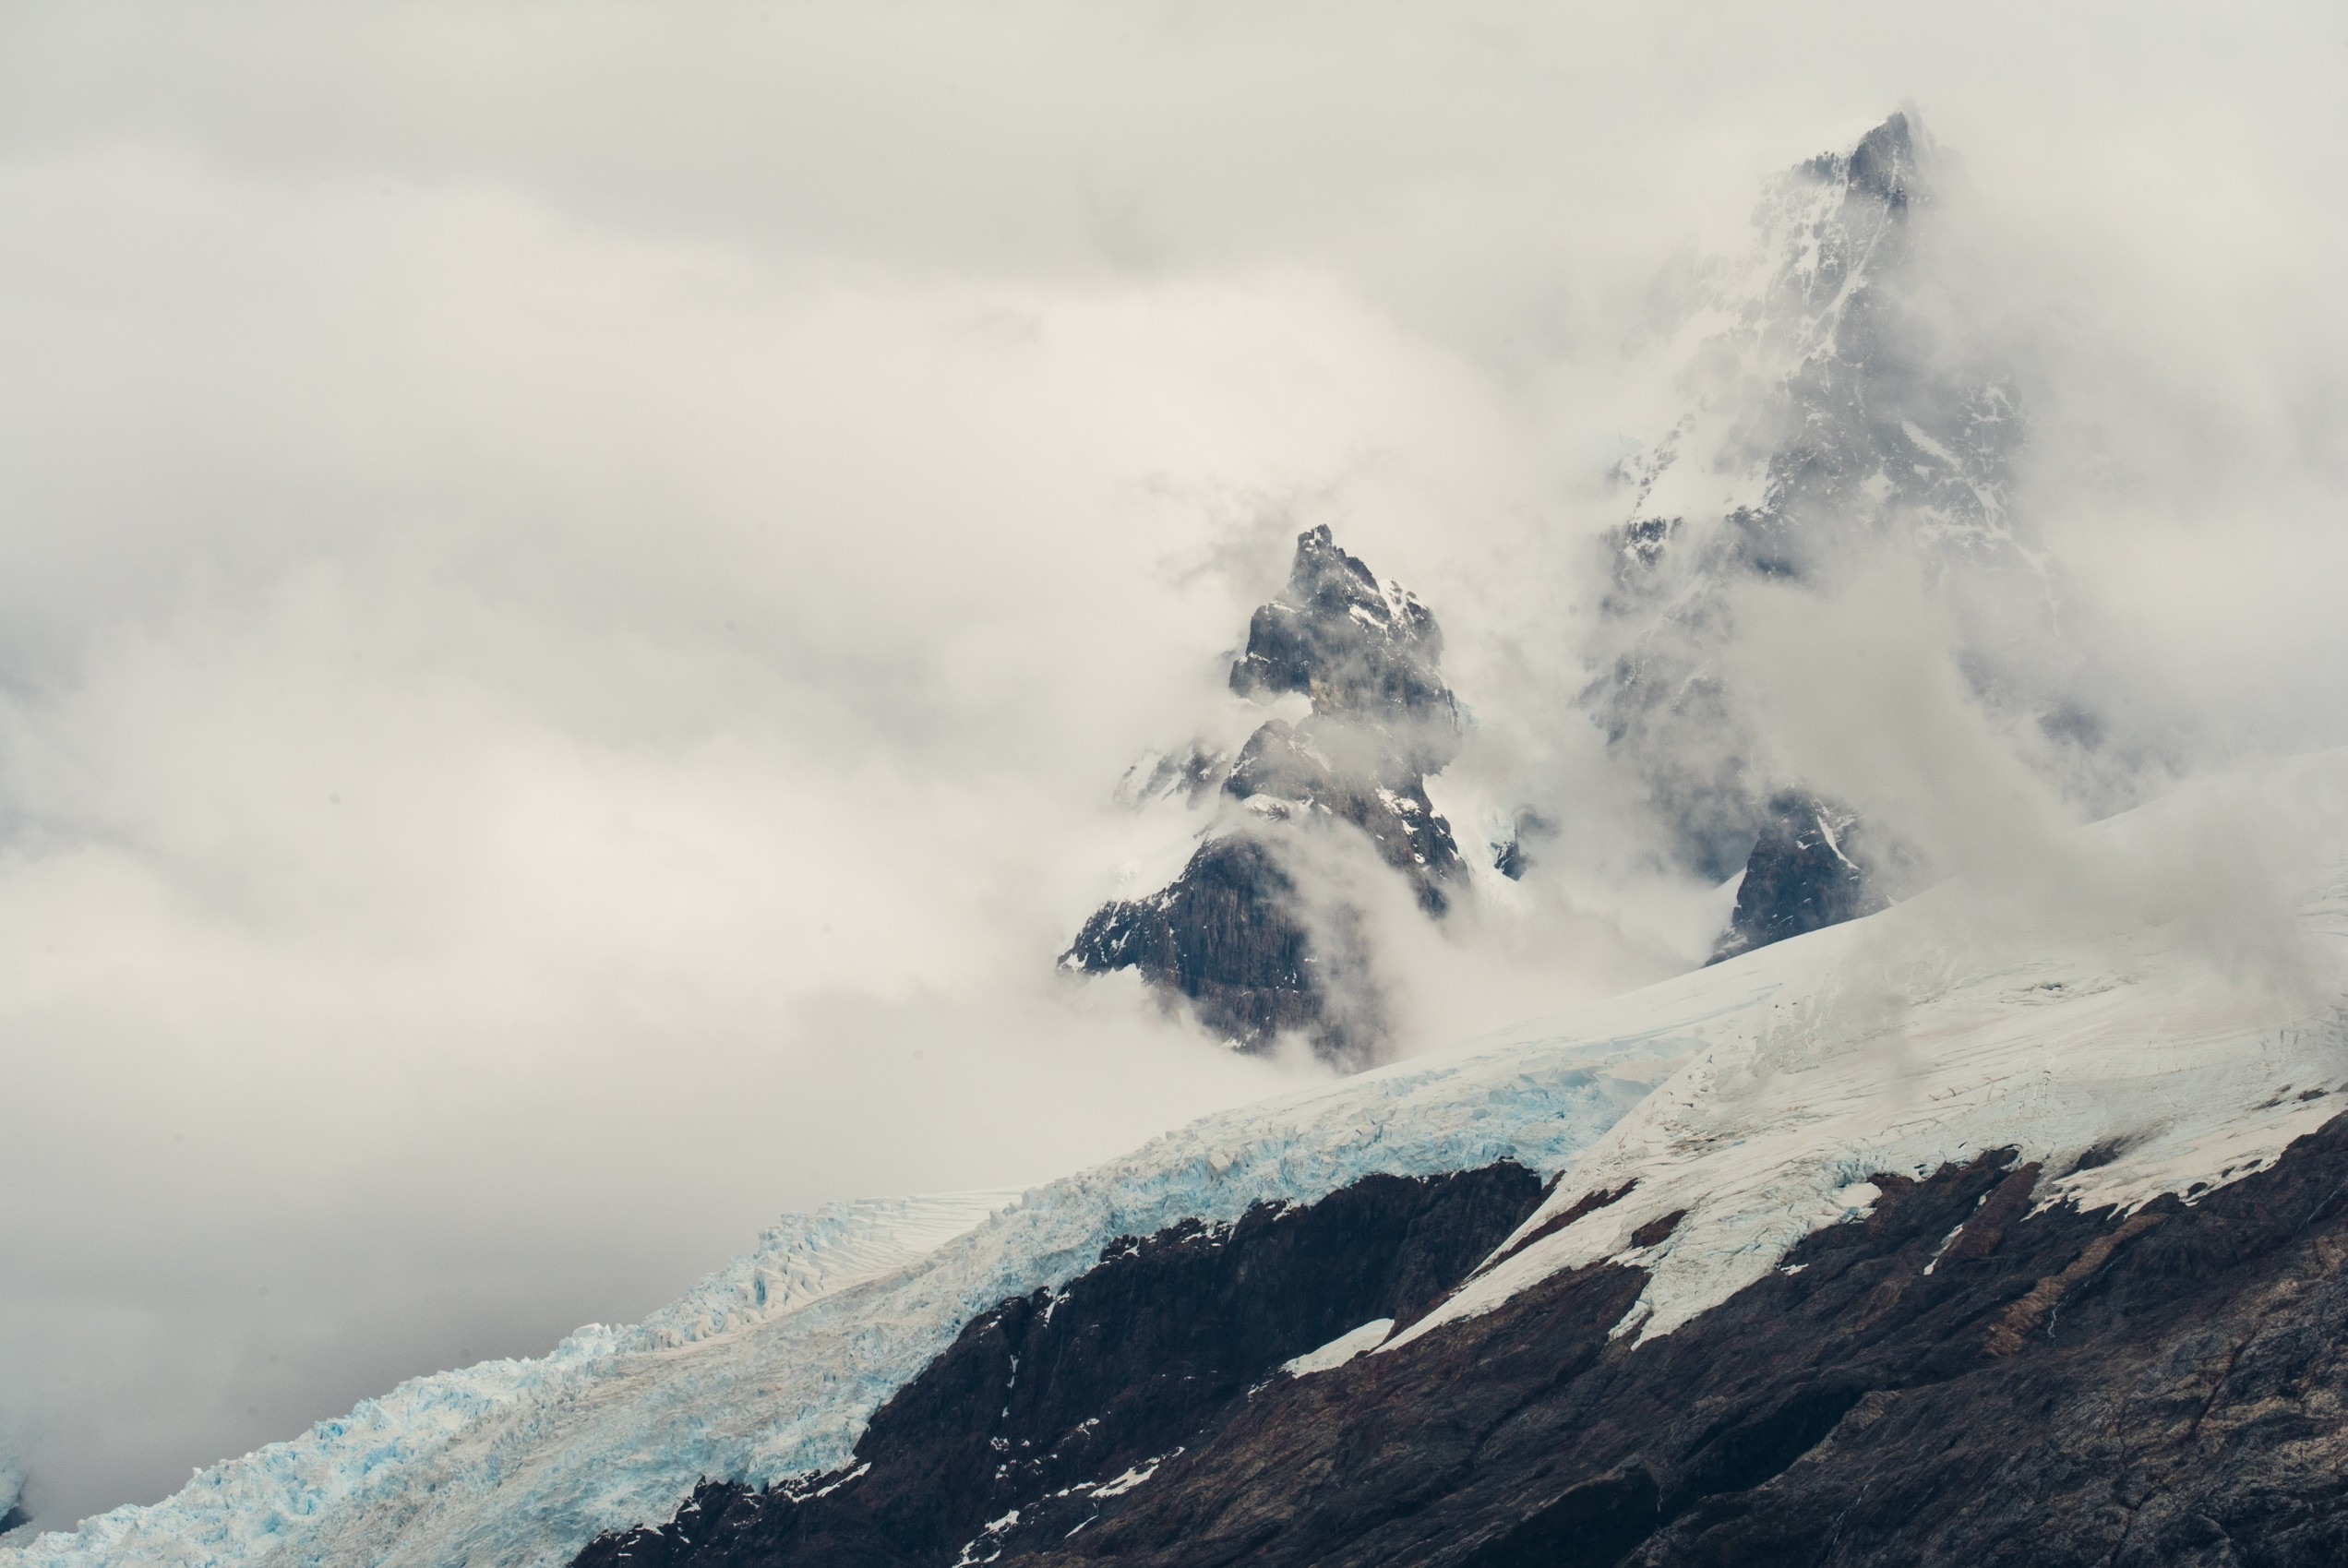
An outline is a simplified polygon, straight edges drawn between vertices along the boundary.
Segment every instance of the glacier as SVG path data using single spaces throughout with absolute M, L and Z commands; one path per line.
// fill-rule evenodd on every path
M 701 1477 L 806 1487 L 845 1464 L 869 1417 L 990 1305 L 1072 1280 L 1116 1241 L 1191 1219 L 1226 1225 L 1259 1203 L 1307 1203 L 1371 1174 L 1432 1175 L 1512 1158 L 1559 1181 L 1521 1238 L 1595 1187 L 1634 1183 L 1624 1199 L 1508 1252 L 1381 1350 L 1502 1301 L 1548 1274 L 1610 1257 L 1644 1267 L 1647 1286 L 1617 1334 L 1664 1335 L 1774 1266 L 1809 1232 L 1868 1207 L 1876 1173 L 1917 1173 L 2007 1145 L 2047 1166 L 2041 1201 L 2126 1206 L 2240 1179 L 2338 1109 L 2348 1076 L 2348 750 L 2258 769 L 2020 851 L 2007 876 L 1957 880 L 1893 908 L 1459 1048 L 1205 1118 L 1108 1163 L 1020 1194 L 976 1193 L 842 1204 L 778 1225 L 757 1248 L 640 1325 L 582 1328 L 545 1359 L 486 1364 L 415 1380 L 301 1436 L 201 1471 L 174 1497 L 0 1548 L 0 1568 L 254 1564 L 557 1565 L 600 1531 L 667 1517 Z M 1683 1215 L 1661 1240 L 1635 1246 L 1633 1232 L 1676 1209 Z
M 1094 1265 L 1110 1243 L 1192 1218 L 1229 1224 L 1257 1203 L 1308 1203 L 1372 1174 L 1432 1175 L 1509 1160 L 1556 1172 L 1680 1065 L 1697 1041 L 1654 1030 L 1588 1044 L 1534 1025 L 1451 1058 L 1420 1059 L 1204 1119 L 1120 1158 L 1016 1197 L 985 1193 L 843 1205 L 781 1224 L 760 1246 L 637 1327 L 583 1327 L 545 1359 L 495 1362 L 416 1379 L 298 1437 L 199 1471 L 181 1491 L 155 1505 L 125 1507 L 0 1551 L 0 1568 L 212 1568 L 367 1562 L 389 1568 L 534 1568 L 564 1562 L 598 1533 L 667 1515 L 702 1477 L 785 1483 L 841 1466 L 872 1411 L 950 1345 L 968 1319 L 1000 1300 L 1061 1285 Z

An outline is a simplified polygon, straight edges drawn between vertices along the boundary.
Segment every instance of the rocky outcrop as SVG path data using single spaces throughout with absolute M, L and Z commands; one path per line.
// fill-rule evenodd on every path
M 1182 999 L 1204 1025 L 1246 1049 L 1264 1049 L 1284 1034 L 1300 1034 L 1324 1059 L 1355 1067 L 1375 1058 L 1384 1032 L 1358 909 L 1348 890 L 1324 876 L 1306 834 L 1357 830 L 1385 867 L 1406 878 L 1421 910 L 1441 916 L 1466 880 L 1452 832 L 1426 795 L 1425 779 L 1456 756 L 1463 728 L 1457 703 L 1440 676 L 1441 632 L 1432 614 L 1398 584 L 1383 584 L 1323 526 L 1300 534 L 1287 588 L 1252 616 L 1247 643 L 1228 675 L 1232 691 L 1252 698 L 1305 697 L 1311 711 L 1300 720 L 1267 719 L 1227 764 L 1195 745 L 1130 773 L 1125 794 L 1137 800 L 1218 798 L 1222 810 L 1183 871 L 1166 888 L 1139 899 L 1112 902 L 1092 915 L 1061 959 L 1062 966 L 1091 975 L 1132 967 L 1165 997 Z
M 1856 814 L 1811 796 L 1786 791 L 1770 798 L 1764 826 L 1747 859 L 1730 924 L 1711 957 L 1714 964 L 1758 947 L 1870 914 L 1887 906 L 1886 874 L 1873 866 Z
M 1090 974 L 1136 967 L 1153 985 L 1187 999 L 1204 1023 L 1230 1038 L 1255 1044 L 1287 1032 L 1308 1033 L 1326 1025 L 1326 1005 L 1315 975 L 1313 947 L 1295 913 L 1297 889 L 1269 846 L 1256 837 L 1236 835 L 1202 844 L 1180 876 L 1165 889 L 1139 900 L 1113 902 L 1092 915 L 1061 961 Z
M 1245 650 L 1230 670 L 1229 687 L 1240 695 L 1300 693 L 1310 697 L 1318 727 L 1356 726 L 1384 771 L 1418 774 L 1439 768 L 1456 752 L 1459 724 L 1456 700 L 1439 676 L 1442 635 L 1431 613 L 1400 585 L 1381 584 L 1363 562 L 1339 548 L 1325 524 L 1300 534 L 1288 582 L 1281 594 L 1253 612 Z
M 1474 1243 L 1529 1211 L 1535 1183 L 1496 1169 L 1448 1184 L 1366 1183 L 1304 1211 L 1260 1212 L 1225 1234 L 1183 1229 L 1119 1250 L 1061 1295 L 1002 1303 L 876 1418 L 850 1469 L 768 1493 L 708 1488 L 670 1525 L 601 1541 L 580 1561 L 596 1564 L 934 1564 L 1082 1561 L 1161 1567 L 1457 1564 L 1484 1568 L 2076 1565 L 2315 1568 L 2348 1558 L 2348 1117 L 2294 1143 L 2270 1169 L 2126 1213 L 2034 1207 L 2043 1171 L 1998 1151 L 1917 1178 L 1879 1172 L 1871 1213 L 1811 1234 L 1769 1275 L 1662 1338 L 1611 1337 L 1647 1283 L 1634 1263 L 1608 1262 L 1551 1276 L 1491 1312 L 1303 1377 L 1273 1371 L 1308 1342 L 1372 1318 L 1410 1319 Z

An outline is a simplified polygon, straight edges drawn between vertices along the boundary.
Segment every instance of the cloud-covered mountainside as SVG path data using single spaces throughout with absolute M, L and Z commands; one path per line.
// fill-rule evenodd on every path
M 1216 1233 L 1266 1204 L 1308 1204 L 1377 1175 L 1432 1177 L 1509 1161 L 1558 1180 L 1514 1236 L 1384 1344 L 1380 1357 L 1436 1344 L 1547 1281 L 1601 1264 L 1630 1273 L 1609 1332 L 1628 1347 L 1678 1333 L 1767 1277 L 1811 1234 L 1866 1214 L 1894 1186 L 2002 1149 L 2047 1175 L 2031 1202 L 2068 1213 L 2127 1213 L 2166 1193 L 2194 1201 L 2272 1166 L 2294 1139 L 2330 1120 L 2348 1079 L 2348 754 L 2334 753 L 2201 788 L 2043 847 L 2071 903 L 2024 919 L 2007 892 L 1959 880 L 1875 916 L 1765 949 L 1456 1054 L 1381 1070 L 1192 1124 L 1119 1160 L 1022 1195 L 874 1204 L 786 1224 L 761 1251 L 637 1329 L 584 1329 L 545 1361 L 496 1363 L 420 1380 L 300 1438 L 202 1472 L 177 1496 L 7 1550 L 11 1568 L 94 1568 L 94 1564 L 560 1563 L 598 1533 L 665 1520 L 702 1478 L 733 1479 L 806 1504 L 858 1482 L 861 1437 L 880 1409 L 997 1304 L 1060 1292 L 1138 1237 Z M 2242 854 L 2289 868 L 2279 907 L 2255 880 L 2221 913 L 2197 864 L 2216 824 L 2234 830 Z M 1143 1485 L 1123 1465 L 1084 1484 L 1105 1498 Z
M 1502 842 L 1465 852 L 1436 800 L 1477 744 L 1431 611 L 1313 527 L 1228 673 L 1245 731 L 1152 758 L 1127 777 L 1131 801 L 1181 823 L 1183 859 L 1093 914 L 1061 960 L 1079 973 L 1134 970 L 1159 998 L 1245 1050 L 1298 1038 L 1353 1075 L 1192 1122 L 1125 1155 L 1028 1191 L 878 1200 L 792 1216 L 671 1307 L 631 1327 L 586 1326 L 542 1359 L 489 1361 L 411 1381 L 296 1437 L 206 1468 L 166 1500 L 0 1544 L 0 1568 L 815 1563 L 968 1564 L 1060 1553 L 1144 1562 L 1808 1562 L 1875 1528 L 1873 1562 L 1979 1562 L 1979 1534 L 1902 1557 L 1901 1524 L 2022 1494 L 1979 1453 L 1940 1462 L 1899 1399 L 1929 1389 L 1947 1430 L 2043 1419 L 2103 1444 L 2037 1495 L 2083 1532 L 2088 1491 L 2121 1500 L 2085 1560 L 2173 1562 L 2252 1524 L 2310 1562 L 2348 1538 L 2331 1446 L 2222 1467 L 2229 1434 L 2329 1430 L 2340 1112 L 2348 1065 L 2348 751 L 2264 766 L 2072 830 L 1995 799 L 1995 854 L 1952 866 L 1945 809 L 1825 766 L 1770 639 L 1797 643 L 1805 616 L 1876 592 L 1946 634 L 1968 720 L 2013 780 L 2092 808 L 2126 793 L 2121 726 L 2074 687 L 2063 577 L 2014 508 L 2027 422 L 1933 248 L 1947 240 L 1948 169 L 1903 114 L 1769 186 L 1753 254 L 1667 344 L 1673 412 L 1620 469 L 1632 501 L 1577 624 L 1589 676 L 1561 696 L 1683 876 L 1742 880 L 1708 965 L 1449 1051 L 1375 1066 L 1393 1040 L 1382 978 L 1401 939 L 1439 942 L 1511 888 L 1572 873 L 1543 849 L 1596 797 L 1488 798 Z M 2091 1348 L 2048 1371 L 2059 1324 Z M 2135 1433 L 2169 1444 L 2152 1479 Z M 1863 1466 L 1869 1432 L 1909 1434 Z M 2159 1419 L 2128 1403 L 2157 1383 Z
M 1773 180 L 1756 214 L 1752 250 L 1720 273 L 1659 356 L 1678 413 L 1619 466 L 1631 515 L 1602 540 L 1608 557 L 1587 615 L 1585 716 L 1602 733 L 1608 762 L 1646 802 L 1679 867 L 1712 881 L 1743 878 L 1715 959 L 1867 914 L 1930 881 L 1935 865 L 1895 800 L 1841 800 L 1780 737 L 1736 668 L 1755 633 L 1739 616 L 1756 589 L 1803 593 L 1821 606 L 1883 576 L 1919 588 L 1950 628 L 1946 652 L 2004 748 L 2054 786 L 2109 808 L 2124 769 L 2108 755 L 2105 723 L 2066 681 L 2075 662 L 2059 637 L 2062 576 L 2015 507 L 2013 469 L 2027 430 L 2015 380 L 1967 327 L 1968 303 L 1949 284 L 1942 161 L 1912 115 L 1895 114 L 1844 152 L 1819 155 Z M 1341 549 L 1324 525 L 1300 537 L 1288 587 L 1256 613 L 1229 684 L 1242 695 L 1305 697 L 1309 712 L 1264 721 L 1233 758 L 1205 741 L 1146 759 L 1122 786 L 1133 804 L 1211 808 L 1195 855 L 1165 887 L 1103 905 L 1062 959 L 1087 974 L 1130 967 L 1224 1038 L 1255 1050 L 1293 1031 L 1331 1061 L 1358 1067 L 1385 1045 L 1376 940 L 1360 913 L 1358 830 L 1437 921 L 1474 883 L 1425 783 L 1460 754 L 1462 710 L 1439 675 L 1440 636 L 1428 610 Z M 1568 796 L 1518 804 L 1491 858 L 1506 877 L 1541 876 L 1539 844 L 1565 819 L 1603 808 Z
M 1843 154 L 1821 155 L 1778 178 L 1757 211 L 1754 256 L 1695 318 L 1679 371 L 1685 411 L 1624 464 L 1636 494 L 1630 518 L 1611 535 L 1611 587 L 1599 606 L 1587 703 L 1612 748 L 1649 791 L 1689 865 L 1723 878 L 1748 859 L 1768 892 L 1742 901 L 1723 951 L 1738 951 L 1880 905 L 1879 883 L 1901 880 L 1893 822 L 1872 856 L 1836 852 L 1851 824 L 1846 808 L 1813 797 L 1724 670 L 1743 592 L 1760 584 L 1801 586 L 1827 597 L 1888 558 L 1954 616 L 1957 664 L 2035 761 L 2091 742 L 2096 724 L 2050 682 L 2059 577 L 2013 503 L 2012 470 L 2028 427 L 2010 373 L 1983 357 L 1934 263 L 1950 240 L 1935 187 L 1940 162 L 1911 115 L 1897 114 Z M 1803 853 L 1803 837 L 1823 842 L 1826 856 Z

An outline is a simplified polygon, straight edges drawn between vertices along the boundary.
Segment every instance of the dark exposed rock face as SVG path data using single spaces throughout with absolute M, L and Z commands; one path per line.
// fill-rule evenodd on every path
M 2041 1171 L 1995 1152 L 1918 1181 L 1881 1173 L 1873 1214 L 1813 1234 L 1773 1274 L 1669 1335 L 1638 1347 L 1609 1337 L 1644 1283 L 1638 1269 L 1606 1263 L 1551 1277 L 1494 1311 L 1315 1376 L 1251 1385 L 1285 1353 L 1360 1314 L 1407 1317 L 1417 1299 L 1385 1239 L 1369 1268 L 1340 1275 L 1345 1304 L 1306 1323 L 1292 1303 L 1314 1294 L 1281 1271 L 1328 1265 L 1323 1246 L 1257 1250 L 1304 1217 L 1253 1219 L 1220 1244 L 1176 1232 L 1108 1262 L 1060 1302 L 1005 1302 L 891 1407 L 857 1455 L 873 1466 L 821 1501 L 860 1524 L 825 1534 L 796 1524 L 814 1505 L 714 1488 L 666 1531 L 599 1542 L 581 1562 L 645 1564 L 921 1564 L 1040 1559 L 1140 1565 L 1473 1564 L 1478 1568 L 2072 1565 L 2315 1568 L 2348 1558 L 2348 1118 L 2298 1142 L 2275 1167 L 2186 1203 L 2165 1197 L 2131 1215 L 2031 1207 Z M 1525 1212 L 1531 1183 L 1483 1177 L 1483 1187 L 1428 1190 L 1425 1204 L 1491 1203 L 1486 1227 L 1446 1206 L 1440 1231 L 1457 1239 Z M 1077 1457 L 1077 1430 L 1117 1430 L 1116 1448 Z M 919 1482 L 890 1467 L 897 1451 L 936 1455 Z M 1131 1472 L 1150 1478 L 1126 1488 L 1091 1484 Z M 946 1515 L 993 1526 L 962 1538 Z M 1384 1239 L 1401 1214 L 1380 1195 Z
M 1785 792 L 1771 798 L 1764 826 L 1749 856 L 1730 925 L 1712 955 L 1715 963 L 1756 948 L 1875 912 L 1889 902 L 1862 847 L 1860 823 L 1852 813 L 1811 796 Z
M 1293 913 L 1296 889 L 1269 848 L 1255 837 L 1233 836 L 1203 844 L 1175 882 L 1144 899 L 1109 903 L 1088 918 L 1062 961 L 1091 974 L 1136 967 L 1156 985 L 1169 987 L 1189 999 L 1207 1026 L 1236 1039 L 1264 1042 L 1286 1031 L 1309 1031 L 1321 1023 L 1324 1008 L 1315 979 L 1307 935 Z
M 1229 672 L 1230 688 L 1242 696 L 1305 695 L 1312 712 L 1297 723 L 1273 718 L 1259 727 L 1227 768 L 1196 747 L 1156 760 L 1125 792 L 1133 798 L 1200 797 L 1218 774 L 1226 816 L 1169 886 L 1143 899 L 1113 902 L 1091 916 L 1060 963 L 1086 974 L 1134 967 L 1162 994 L 1185 999 L 1204 1024 L 1247 1048 L 1265 1048 L 1282 1033 L 1301 1033 L 1324 1058 L 1356 1067 L 1374 1057 L 1382 1031 L 1358 915 L 1343 893 L 1314 886 L 1317 860 L 1299 835 L 1342 826 L 1360 831 L 1384 864 L 1405 876 L 1424 913 L 1441 916 L 1462 882 L 1465 868 L 1449 827 L 1426 796 L 1425 778 L 1457 755 L 1462 725 L 1456 702 L 1440 676 L 1441 632 L 1427 608 L 1337 546 L 1325 525 L 1300 534 L 1288 585 L 1252 616 L 1247 646 Z
M 1382 739 L 1339 724 L 1295 726 L 1275 719 L 1259 729 L 1243 748 L 1225 785 L 1228 794 L 1281 820 L 1319 811 L 1353 825 L 1367 834 L 1383 860 L 1408 877 L 1420 905 L 1431 916 L 1442 915 L 1463 868 L 1449 827 L 1426 795 L 1423 774 L 1389 752 L 1348 756 L 1348 741 Z
M 603 1538 L 580 1556 L 581 1564 L 675 1565 L 952 1563 L 974 1540 L 981 1559 L 1012 1530 L 987 1527 L 1015 1512 L 1024 1536 L 1060 1539 L 1101 1509 L 1093 1493 L 1180 1448 L 1198 1446 L 1283 1362 L 1378 1317 L 1407 1319 L 1431 1306 L 1539 1203 L 1541 1182 L 1520 1167 L 1505 1165 L 1429 1181 L 1375 1177 L 1306 1208 L 1260 1208 L 1219 1232 L 1192 1225 L 1109 1247 L 1101 1264 L 1060 1292 L 1005 1301 L 970 1324 L 943 1356 L 874 1416 L 848 1473 L 761 1494 L 728 1486 L 706 1486 L 668 1527 Z
M 1542 842 L 1554 836 L 1558 825 L 1535 809 L 1525 808 L 1516 813 L 1509 838 L 1491 844 L 1493 868 L 1512 880 L 1521 880 L 1536 865 L 1536 850 Z

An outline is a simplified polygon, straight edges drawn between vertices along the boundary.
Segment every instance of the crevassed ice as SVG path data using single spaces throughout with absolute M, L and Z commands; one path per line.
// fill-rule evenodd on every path
M 1017 1196 L 1006 1191 L 849 1202 L 786 1217 L 762 1235 L 755 1251 L 712 1275 L 676 1302 L 631 1328 L 587 1325 L 543 1359 L 492 1361 L 411 1381 L 301 1436 L 198 1473 L 186 1489 L 158 1505 L 114 1510 L 68 1533 L 47 1534 L 0 1553 L 6 1563 L 225 1563 L 261 1561 L 317 1561 L 312 1543 L 337 1532 L 351 1510 L 375 1508 L 397 1526 L 401 1495 L 419 1478 L 427 1485 L 467 1454 L 494 1458 L 498 1449 L 478 1441 L 492 1432 L 551 1431 L 545 1414 L 575 1400 L 613 1369 L 741 1330 L 891 1272 L 976 1224 Z
M 414 1380 L 300 1437 L 210 1468 L 160 1504 L 124 1508 L 0 1552 L 0 1568 L 212 1568 L 370 1563 L 384 1568 L 560 1564 L 598 1532 L 665 1517 L 703 1476 L 764 1483 L 842 1465 L 873 1410 L 946 1347 L 970 1317 L 1004 1299 L 1067 1283 L 1120 1236 L 1152 1234 L 1187 1217 L 1228 1223 L 1258 1202 L 1310 1202 L 1371 1174 L 1431 1175 L 1513 1158 L 1544 1172 L 1562 1168 L 1701 1042 L 1637 1031 L 1592 1046 L 1530 1026 L 1462 1055 L 1414 1062 L 1203 1119 L 1108 1164 L 1030 1191 L 998 1213 L 999 1194 L 846 1204 L 784 1222 L 759 1247 L 639 1326 L 582 1328 L 544 1359 L 496 1362 Z

